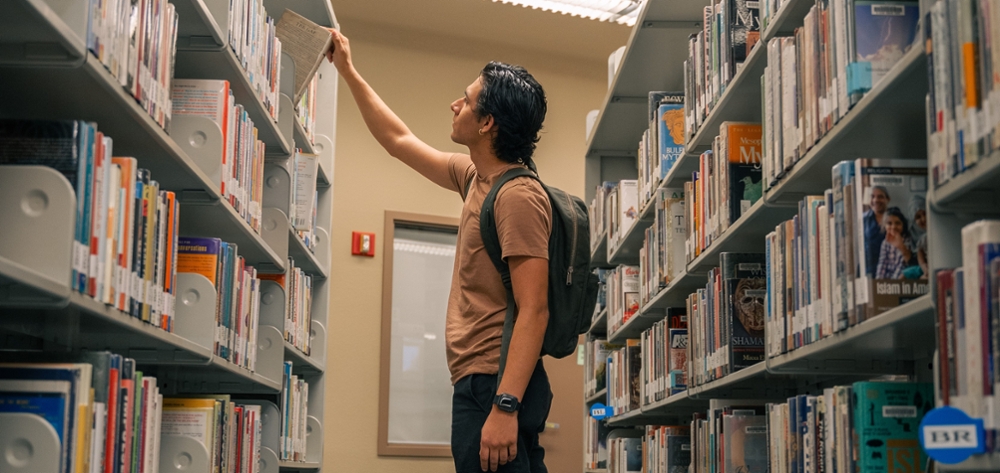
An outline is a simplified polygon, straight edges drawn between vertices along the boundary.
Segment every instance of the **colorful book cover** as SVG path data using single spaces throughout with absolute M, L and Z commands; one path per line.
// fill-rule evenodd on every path
M 660 101 L 656 113 L 658 129 L 657 138 L 659 159 L 660 179 L 664 179 L 684 151 L 685 140 L 684 135 L 684 94 L 678 93 L 667 93 Z
M 760 2 L 752 0 L 728 0 L 729 9 L 728 13 L 730 40 L 731 77 L 736 74 L 737 65 L 742 64 L 760 38 L 760 29 L 759 6 Z
M 721 203 L 727 210 L 722 213 L 722 218 L 727 219 L 730 225 L 735 223 L 762 197 L 762 167 L 761 163 L 762 145 L 762 129 L 760 123 L 742 123 L 724 122 L 720 131 L 724 138 L 725 154 L 728 159 L 728 168 L 725 172 L 728 177 L 728 182 L 724 184 L 728 198 Z
M 848 94 L 855 95 L 866 92 L 876 85 L 909 50 L 917 34 L 919 16 L 919 1 L 883 0 L 854 0 L 853 17 L 854 48 L 856 53 L 853 63 L 848 66 Z
M 195 273 L 203 275 L 215 286 L 218 281 L 218 265 L 220 257 L 221 240 L 216 238 L 179 237 L 178 242 L 177 273 Z
M 857 159 L 855 163 L 854 233 L 849 237 L 860 243 L 856 250 L 855 278 L 861 280 L 854 298 L 860 322 L 928 293 L 929 289 L 926 250 L 927 215 L 926 206 L 927 178 L 927 162 L 920 160 Z
M 934 407 L 933 385 L 928 383 L 886 382 L 854 382 L 852 404 L 853 410 L 854 446 L 858 473 L 911 472 L 922 471 L 927 461 L 926 455 L 919 445 L 918 434 L 919 425 L 924 415 Z
M 687 384 L 687 375 L 688 329 L 668 329 L 670 347 L 668 357 L 668 388 L 672 390 L 677 390 L 686 388 Z

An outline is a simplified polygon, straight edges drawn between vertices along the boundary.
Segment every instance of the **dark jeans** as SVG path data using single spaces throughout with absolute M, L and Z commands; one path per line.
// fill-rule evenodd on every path
M 460 379 L 454 386 L 452 406 L 452 425 L 451 446 L 457 473 L 481 473 L 480 451 L 481 431 L 492 409 L 497 386 L 497 375 L 473 374 Z M 500 466 L 497 471 L 504 473 L 548 473 L 544 463 L 544 450 L 538 443 L 539 435 L 544 429 L 552 398 L 549 382 L 541 360 L 539 360 L 523 396 L 521 409 L 518 414 L 518 431 L 517 454 L 514 460 Z

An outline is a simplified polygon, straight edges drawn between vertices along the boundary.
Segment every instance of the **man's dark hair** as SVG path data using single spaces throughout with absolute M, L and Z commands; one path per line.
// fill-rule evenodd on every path
M 494 61 L 487 64 L 481 73 L 482 87 L 475 110 L 477 117 L 492 116 L 497 126 L 497 132 L 491 142 L 497 157 L 506 162 L 516 162 L 519 158 L 527 165 L 531 160 L 547 110 L 547 103 L 543 87 L 522 67 Z

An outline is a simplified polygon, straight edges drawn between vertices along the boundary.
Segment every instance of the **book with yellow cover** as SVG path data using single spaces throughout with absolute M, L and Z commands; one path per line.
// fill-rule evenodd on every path
M 196 273 L 205 276 L 215 286 L 218 281 L 218 262 L 220 257 L 221 239 L 215 238 L 179 237 L 177 247 L 177 273 Z

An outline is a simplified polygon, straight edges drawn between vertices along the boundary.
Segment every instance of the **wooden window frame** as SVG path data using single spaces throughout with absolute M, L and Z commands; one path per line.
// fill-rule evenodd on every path
M 382 308 L 380 356 L 379 403 L 379 425 L 377 454 L 381 456 L 451 458 L 451 446 L 425 444 L 391 444 L 388 439 L 390 370 L 391 366 L 393 273 L 393 247 L 396 225 L 400 223 L 433 228 L 451 229 L 458 230 L 460 220 L 456 218 L 392 211 L 386 211 L 384 223 L 382 297 Z

